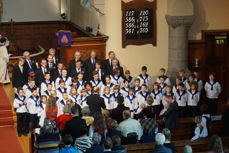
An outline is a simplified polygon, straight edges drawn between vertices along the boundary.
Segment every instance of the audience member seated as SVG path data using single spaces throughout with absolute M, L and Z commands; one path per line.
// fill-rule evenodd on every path
M 192 137 L 191 141 L 192 141 L 196 140 L 200 138 L 204 138 L 208 136 L 208 133 L 206 125 L 204 128 L 201 123 L 202 123 L 202 117 L 200 116 L 196 116 L 194 120 L 195 124 L 196 122 L 196 127 L 194 132 L 195 136 Z
M 37 135 L 35 141 L 36 139 L 35 146 L 35 147 L 38 151 L 38 153 L 59 153 L 59 143 L 60 139 L 59 132 L 56 130 L 54 129 L 56 128 L 55 125 L 54 121 L 50 120 L 51 119 L 46 118 L 44 122 L 44 126 L 40 129 L 40 134 Z
M 93 135 L 93 139 L 92 137 L 93 146 L 92 147 L 88 149 L 86 153 L 103 153 L 104 149 L 101 145 L 100 146 L 101 140 L 102 138 L 100 134 L 96 133 Z
M 208 105 L 204 104 L 200 106 L 200 110 L 201 120 L 201 125 L 204 129 L 208 129 L 205 131 L 207 136 L 206 137 L 210 135 L 209 127 L 211 120 L 211 116 L 209 112 Z
M 73 143 L 73 139 L 71 135 L 65 135 L 63 138 L 64 148 L 63 146 L 60 150 L 60 153 L 78 153 L 78 150 L 74 147 L 70 145 Z
M 116 120 L 111 120 L 108 124 L 108 131 L 106 136 L 112 138 L 113 136 L 117 136 L 121 137 L 121 133 L 118 129 L 117 131 L 118 125 L 118 124 Z
M 210 139 L 209 143 L 209 147 L 210 151 L 207 153 L 224 153 L 222 139 L 218 136 L 217 135 L 213 135 Z
M 56 102 L 56 98 L 55 98 L 51 96 L 48 98 L 48 101 L 46 107 L 46 117 L 54 121 L 55 120 L 57 119 L 57 114 L 58 110 Z
M 177 152 L 175 150 L 175 144 L 171 142 L 171 131 L 169 129 L 165 128 L 162 130 L 162 132 L 165 136 L 165 140 L 166 138 L 164 145 L 166 147 L 171 149 L 173 153 Z
M 184 153 L 192 153 L 192 147 L 189 145 L 185 145 L 184 148 Z
M 222 117 L 222 124 L 223 122 L 221 133 L 222 136 L 229 136 L 229 98 L 227 101 L 227 107 Z
M 164 146 L 165 138 L 165 136 L 161 133 L 157 133 L 156 137 L 155 138 L 156 144 L 155 149 L 154 149 L 148 153 L 172 153 L 172 150 Z
M 57 128 L 61 131 L 64 129 L 66 122 L 72 119 L 71 109 L 72 105 L 70 104 L 66 104 L 63 109 L 63 113 L 65 113 L 59 116 L 58 117 L 56 121 L 57 125 Z
M 64 129 L 62 133 L 62 137 L 63 136 L 67 134 L 70 134 L 73 138 L 74 142 L 73 140 L 74 143 L 75 139 L 83 135 L 85 133 L 81 133 L 84 132 L 84 128 L 86 127 L 86 123 L 84 119 L 81 119 L 80 113 L 81 114 L 79 107 L 78 108 L 75 104 L 71 109 L 72 119 L 68 121 L 65 125 Z
M 112 151 L 116 153 L 126 153 L 127 152 L 125 148 L 121 145 L 121 138 L 118 136 L 113 136 L 112 139 L 113 144 Z
M 112 139 L 110 137 L 106 137 L 103 141 L 104 152 L 102 153 L 116 153 L 111 150 L 111 149 L 113 146 Z
M 158 130 L 158 128 L 157 124 L 153 118 L 152 119 L 153 115 L 153 114 L 151 110 L 149 109 L 145 109 L 142 114 L 143 116 L 142 120 L 141 118 L 140 121 L 141 125 L 143 129 L 143 134 L 141 138 L 141 143 L 146 143 L 155 142 L 155 136 Z
M 125 107 L 124 103 L 123 105 L 124 100 L 123 96 L 118 96 L 117 99 L 118 106 L 114 109 L 111 111 L 110 116 L 111 118 L 115 120 L 119 123 L 123 121 L 124 120 L 122 114 L 124 110 L 129 110 L 129 108 L 127 107 Z
M 97 112 L 94 116 L 94 121 L 92 125 L 91 127 L 90 125 L 89 132 L 89 136 L 92 137 L 93 137 L 93 134 L 96 133 L 100 134 L 102 137 L 102 138 L 106 137 L 107 129 L 104 116 L 103 117 L 102 113 Z
M 90 111 L 88 106 L 86 106 L 82 108 L 82 119 L 84 119 L 86 121 L 87 127 L 91 126 L 93 124 L 94 120 L 95 119 L 91 116 L 90 115 Z
M 130 140 L 129 142 L 130 139 L 132 144 L 133 141 L 135 141 L 133 138 L 134 132 L 136 136 L 136 139 L 137 139 L 135 143 L 137 143 L 137 140 L 140 140 L 143 133 L 143 130 L 140 123 L 136 120 L 131 118 L 131 114 L 130 110 L 125 110 L 123 113 L 123 117 L 124 121 L 121 122 L 118 127 L 118 130 L 122 132 L 121 133 L 123 137 L 123 144 L 129 144 Z M 128 136 L 129 134 L 129 138 Z
M 76 139 L 74 145 L 78 150 L 79 153 L 85 153 L 88 149 L 92 147 L 93 143 L 91 138 L 88 136 L 87 135 L 87 129 L 86 124 L 85 126 L 81 128 L 80 132 L 80 136 L 77 138 Z

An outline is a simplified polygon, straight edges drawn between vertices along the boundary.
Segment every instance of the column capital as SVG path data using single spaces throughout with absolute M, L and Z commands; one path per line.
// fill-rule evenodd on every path
M 189 27 L 193 24 L 195 17 L 193 16 L 174 16 L 166 15 L 165 17 L 168 25 L 174 28 L 181 26 L 185 26 Z

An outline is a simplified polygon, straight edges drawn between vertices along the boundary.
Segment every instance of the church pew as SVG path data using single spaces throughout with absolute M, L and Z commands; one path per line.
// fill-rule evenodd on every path
M 176 147 L 176 152 L 178 153 L 182 153 L 185 145 L 191 145 L 193 149 L 193 152 L 204 152 L 208 151 L 208 148 L 209 138 L 203 138 L 205 139 L 200 139 L 192 142 L 189 140 L 181 140 L 173 141 Z M 135 144 L 127 145 L 123 146 L 127 149 L 127 153 L 147 153 L 155 147 L 155 143 L 146 143 L 144 144 Z M 229 137 L 224 137 L 222 138 L 224 146 L 229 146 Z
M 196 126 L 194 122 L 193 123 L 193 118 L 184 118 L 179 120 L 179 127 L 173 131 L 172 136 L 172 140 L 177 140 L 190 139 L 194 134 L 195 126 Z M 213 134 L 219 134 L 220 130 L 221 130 L 222 124 L 221 120 L 212 120 L 210 124 L 210 131 L 211 129 L 210 133 Z

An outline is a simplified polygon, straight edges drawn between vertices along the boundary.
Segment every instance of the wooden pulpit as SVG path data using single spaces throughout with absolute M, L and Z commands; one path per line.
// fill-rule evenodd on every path
M 78 51 L 81 53 L 81 59 L 84 60 L 85 60 L 90 57 L 90 52 L 92 51 L 96 51 L 97 55 L 97 56 L 100 60 L 104 60 L 105 59 L 106 49 L 106 41 L 108 40 L 108 36 L 106 36 L 102 34 L 98 34 L 97 36 L 79 37 L 73 32 L 72 33 L 72 42 L 71 46 L 61 46 L 60 49 L 60 56 L 62 60 L 66 66 L 68 65 L 70 60 L 74 59 L 74 54 L 77 50 Z

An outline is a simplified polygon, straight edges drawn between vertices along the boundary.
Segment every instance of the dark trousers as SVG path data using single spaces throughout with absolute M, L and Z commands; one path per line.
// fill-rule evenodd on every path
M 195 117 L 197 113 L 197 106 L 188 106 L 187 108 L 188 116 L 191 117 Z
M 184 106 L 180 106 L 178 107 L 179 111 L 179 117 L 185 117 L 186 113 L 186 106 L 182 107 Z
M 209 113 L 212 115 L 216 115 L 217 114 L 218 104 L 218 98 L 210 99 L 211 98 L 206 98 L 207 106 L 208 104 Z
M 17 113 L 17 130 L 18 134 L 27 134 L 29 131 L 29 120 L 28 113 Z
M 30 128 L 31 131 L 34 130 L 34 129 L 39 127 L 39 120 L 37 114 L 30 114 L 30 126 L 31 130 Z

